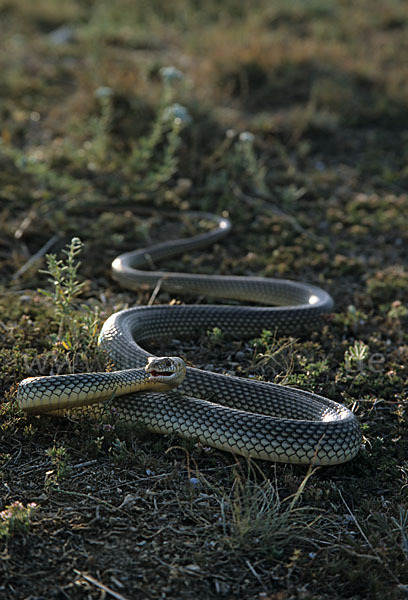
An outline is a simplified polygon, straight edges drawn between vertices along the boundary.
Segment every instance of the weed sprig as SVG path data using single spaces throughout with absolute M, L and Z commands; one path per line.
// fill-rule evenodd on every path
M 77 272 L 81 263 L 75 259 L 80 253 L 83 247 L 82 241 L 79 238 L 73 237 L 67 248 L 62 251 L 66 256 L 66 261 L 57 258 L 56 254 L 49 254 L 46 256 L 48 269 L 40 271 L 50 276 L 48 280 L 54 286 L 52 291 L 40 289 L 40 293 L 48 297 L 52 300 L 55 307 L 55 317 L 58 324 L 58 339 L 61 340 L 66 331 L 70 328 L 69 321 L 75 308 L 74 304 L 74 300 L 80 293 L 84 286 L 84 282 L 79 282 L 77 278 Z
M 37 507 L 36 503 L 31 503 L 26 506 L 20 501 L 15 501 L 0 512 L 0 538 L 8 538 L 18 534 L 24 534 L 28 531 L 31 522 L 31 518 Z
M 99 310 L 98 306 L 91 307 L 83 303 L 79 308 L 76 300 L 83 289 L 85 282 L 80 282 L 78 278 L 78 270 L 81 264 L 77 258 L 83 247 L 82 241 L 75 236 L 63 251 L 65 258 L 59 260 L 55 254 L 46 255 L 47 269 L 42 271 L 50 276 L 48 281 L 54 286 L 52 290 L 39 289 L 40 293 L 51 299 L 55 309 L 55 322 L 57 326 L 57 333 L 50 337 L 56 345 L 64 350 L 69 351 L 72 364 L 75 364 L 77 357 L 88 363 L 88 352 L 96 348 L 99 325 Z

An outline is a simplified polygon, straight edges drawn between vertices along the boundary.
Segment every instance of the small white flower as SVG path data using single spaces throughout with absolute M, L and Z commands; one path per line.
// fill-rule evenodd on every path
M 239 136 L 239 140 L 244 143 L 253 143 L 254 141 L 254 136 L 252 133 L 245 131 L 246 132 L 242 132 Z
M 165 109 L 163 113 L 163 117 L 165 121 L 173 121 L 177 120 L 181 124 L 187 125 L 191 123 L 192 119 L 186 108 L 178 103 L 174 103 Z
M 170 85 L 173 81 L 182 80 L 184 76 L 182 72 L 175 67 L 173 66 L 169 66 L 167 67 L 162 67 L 159 72 L 162 78 L 166 83 L 170 83 Z
M 109 97 L 113 95 L 113 90 L 111 87 L 105 86 L 101 86 L 95 90 L 95 95 L 98 99 L 99 98 Z

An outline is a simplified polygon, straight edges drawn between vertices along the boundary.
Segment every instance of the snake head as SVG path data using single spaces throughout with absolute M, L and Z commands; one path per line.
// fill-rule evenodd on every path
M 149 357 L 148 362 L 145 368 L 150 377 L 150 381 L 152 385 L 152 391 L 156 391 L 161 392 L 170 390 L 180 385 L 185 377 L 186 371 L 186 366 L 182 358 L 176 357 Z

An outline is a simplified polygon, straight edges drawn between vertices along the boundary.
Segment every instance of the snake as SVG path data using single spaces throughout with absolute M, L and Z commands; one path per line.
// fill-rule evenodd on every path
M 96 418 L 119 420 L 129 424 L 142 423 L 149 431 L 165 434 L 178 434 L 203 445 L 251 458 L 288 463 L 314 465 L 337 465 L 353 459 L 359 451 L 361 440 L 360 426 L 354 413 L 342 404 L 310 391 L 275 383 L 213 372 L 186 365 L 181 357 L 157 357 L 142 347 L 149 341 L 196 336 L 216 328 L 237 339 L 250 338 L 266 329 L 291 335 L 297 332 L 315 330 L 321 323 L 323 315 L 333 309 L 333 298 L 324 290 L 309 283 L 265 277 L 157 271 L 156 263 L 179 254 L 193 252 L 218 241 L 231 231 L 231 222 L 227 217 L 206 213 L 189 211 L 189 216 L 201 223 L 212 223 L 212 229 L 189 237 L 162 242 L 121 254 L 112 263 L 113 278 L 123 287 L 134 290 L 144 286 L 173 294 L 196 294 L 214 303 L 138 305 L 112 314 L 102 326 L 99 342 L 117 371 L 43 376 L 26 378 L 18 386 L 17 403 L 26 414 L 64 414 L 84 411 Z M 214 304 L 219 297 L 232 301 L 228 304 Z

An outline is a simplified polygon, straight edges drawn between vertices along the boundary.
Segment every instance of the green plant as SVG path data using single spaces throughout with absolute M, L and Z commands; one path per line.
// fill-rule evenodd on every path
M 40 289 L 39 292 L 48 297 L 52 300 L 55 307 L 55 315 L 58 326 L 58 339 L 61 340 L 69 328 L 74 308 L 74 300 L 80 293 L 83 287 L 84 283 L 77 280 L 77 273 L 80 263 L 76 258 L 82 250 L 83 244 L 79 238 L 74 237 L 63 252 L 66 256 L 66 260 L 60 259 L 54 254 L 50 254 L 46 255 L 48 269 L 40 271 L 49 275 L 49 280 L 54 287 L 53 291 Z
M 266 168 L 257 157 L 255 153 L 254 144 L 255 139 L 252 133 L 244 131 L 239 136 L 237 144 L 235 146 L 235 154 L 238 162 L 253 188 L 256 193 L 268 195 L 269 191 L 265 182 L 266 172 L 267 174 Z
M 109 143 L 109 132 L 112 120 L 113 112 L 113 103 L 112 98 L 113 94 L 113 90 L 106 86 L 101 86 L 94 92 L 100 106 L 100 115 L 91 117 L 89 121 L 89 127 L 90 139 L 87 144 L 85 154 L 88 165 L 93 166 L 98 166 L 102 165 L 106 162 Z
M 263 330 L 259 337 L 255 338 L 250 342 L 254 347 L 255 350 L 253 362 L 253 367 L 262 373 L 267 368 L 270 376 L 278 377 L 282 383 L 286 383 L 288 379 L 293 372 L 294 366 L 294 350 L 295 340 L 292 338 L 279 338 L 276 332 L 272 332 L 269 330 Z
M 63 479 L 68 474 L 69 470 L 68 461 L 67 463 L 68 454 L 66 448 L 63 446 L 54 446 L 48 449 L 47 449 L 46 453 L 50 458 L 53 465 L 55 469 L 48 471 L 47 474 L 46 485 L 47 487 L 58 486 L 59 481 Z
M 47 455 L 52 459 L 53 464 L 57 466 L 57 476 L 62 477 L 66 474 L 68 470 L 67 461 L 67 451 L 65 447 L 61 446 L 57 447 L 53 446 L 46 451 Z
M 334 318 L 335 323 L 342 325 L 346 329 L 350 329 L 355 335 L 360 326 L 364 325 L 367 319 L 367 315 L 353 305 L 348 305 L 346 313 L 335 313 Z
M 346 369 L 350 369 L 354 368 L 361 369 L 364 360 L 368 357 L 369 353 L 369 349 L 368 345 L 361 341 L 356 340 L 353 346 L 350 346 L 346 351 L 344 357 L 344 361 Z
M 142 179 L 142 186 L 144 190 L 155 190 L 163 183 L 167 181 L 176 173 L 178 166 L 177 151 L 181 142 L 181 132 L 192 120 L 186 108 L 180 104 L 174 102 L 174 84 L 183 78 L 182 73 L 173 67 L 166 67 L 160 71 L 163 84 L 163 92 L 156 117 L 153 123 L 149 134 L 136 142 L 124 168 L 125 173 L 132 176 L 139 175 Z
M 207 331 L 207 338 L 211 345 L 213 345 L 222 344 L 225 338 L 225 334 L 219 327 L 215 327 Z
M 27 150 L 23 150 L 17 147 L 5 144 L 0 141 L 0 155 L 8 158 L 12 160 L 19 171 L 25 175 L 33 177 L 38 183 L 40 187 L 57 192 L 69 193 L 70 197 L 73 198 L 78 194 L 82 193 L 86 190 L 90 190 L 89 182 L 84 179 L 77 178 L 72 176 L 66 172 L 61 173 L 54 169 L 45 158 L 39 158 Z M 48 211 L 58 205 L 53 196 L 44 193 L 44 199 L 43 204 L 48 207 Z M 77 152 L 76 146 L 71 152 Z
M 63 251 L 67 258 L 58 260 L 55 254 L 46 255 L 47 269 L 42 271 L 50 276 L 49 280 L 53 287 L 52 291 L 40 289 L 39 292 L 51 299 L 55 307 L 55 321 L 58 328 L 54 341 L 62 345 L 63 349 L 71 351 L 75 359 L 77 352 L 82 352 L 85 360 L 87 351 L 96 345 L 99 322 L 99 310 L 97 306 L 91 307 L 83 304 L 78 311 L 76 300 L 83 288 L 84 282 L 78 281 L 78 270 L 81 263 L 76 259 L 83 247 L 82 241 L 75 236 Z
M 408 308 L 402 304 L 398 299 L 391 304 L 391 307 L 388 312 L 387 315 L 391 320 L 395 320 L 399 323 L 401 319 L 406 318 L 408 315 Z
M 304 541 L 310 533 L 314 518 L 306 509 L 296 506 L 312 471 L 309 471 L 294 495 L 283 500 L 280 499 L 276 486 L 271 481 L 266 480 L 261 484 L 256 484 L 236 478 L 230 498 L 222 498 L 221 505 L 221 510 L 223 531 L 232 547 L 246 552 L 256 551 L 277 558 L 282 555 L 289 544 Z
M 400 534 L 401 538 L 401 547 L 407 558 L 408 556 L 408 509 L 403 507 L 404 506 L 399 506 L 399 514 L 397 518 L 391 516 L 391 520 L 394 526 L 394 530 Z
M 7 538 L 17 534 L 23 534 L 27 532 L 30 526 L 31 518 L 37 507 L 36 503 L 31 503 L 25 506 L 20 501 L 16 501 L 5 507 L 4 510 L 0 512 L 0 538 L 3 537 Z

